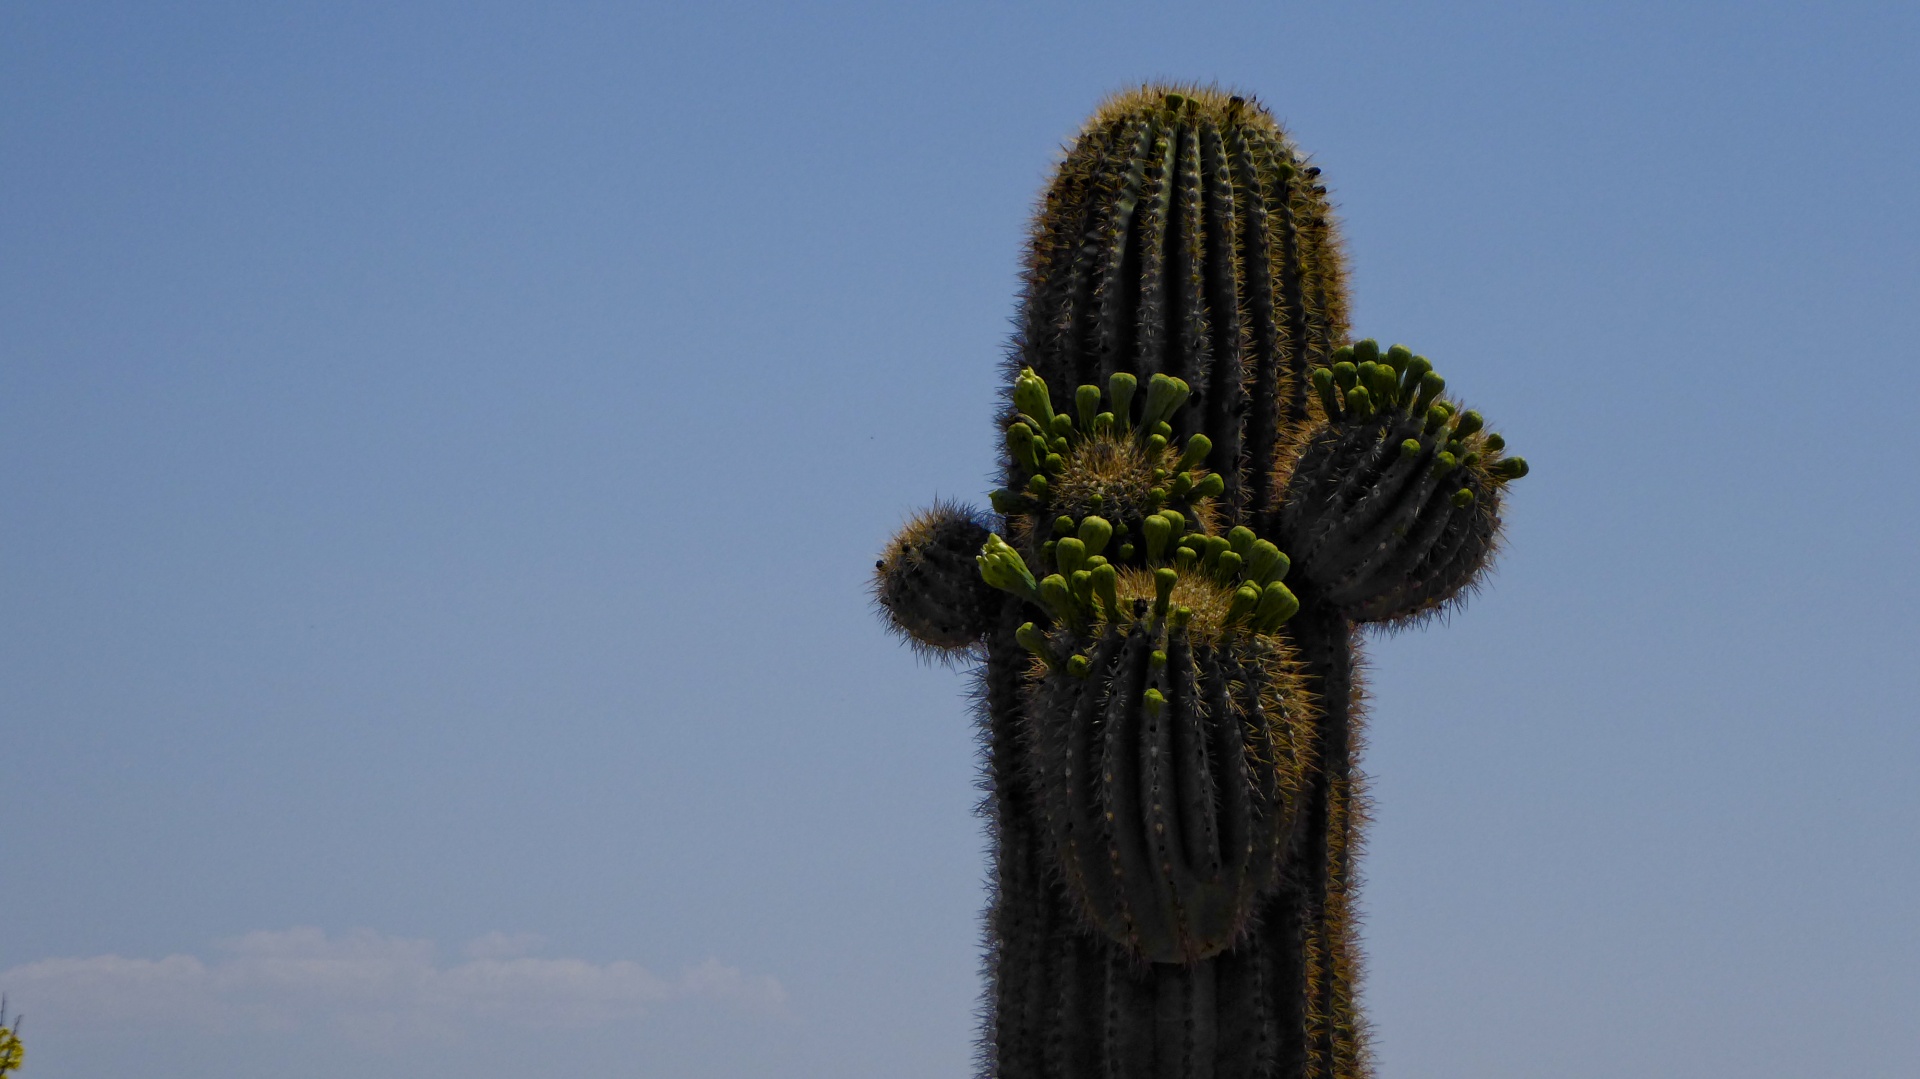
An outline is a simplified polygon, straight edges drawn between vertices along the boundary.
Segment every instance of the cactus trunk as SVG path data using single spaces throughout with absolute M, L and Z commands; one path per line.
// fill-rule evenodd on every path
M 994 858 L 982 1070 L 1001 1079 L 1359 1079 L 1369 1073 L 1353 923 L 1355 867 L 1365 817 L 1355 627 L 1421 617 L 1468 590 L 1494 547 L 1502 488 L 1527 470 L 1478 417 L 1448 400 L 1430 362 L 1399 346 L 1348 345 L 1344 271 L 1324 187 L 1271 116 L 1253 102 L 1207 90 L 1145 87 L 1103 105 L 1062 162 L 1035 221 L 1004 413 L 1003 482 L 989 520 L 943 506 L 912 521 L 876 566 L 875 595 L 895 627 L 925 650 L 983 658 L 980 692 Z M 960 548 L 978 542 L 977 575 L 957 575 Z

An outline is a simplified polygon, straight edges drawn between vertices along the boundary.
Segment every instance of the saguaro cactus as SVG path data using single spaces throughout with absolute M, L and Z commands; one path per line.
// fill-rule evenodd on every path
M 1361 735 L 1354 627 L 1416 619 L 1456 600 L 1483 568 L 1496 540 L 1503 487 L 1527 471 L 1476 413 L 1456 405 L 1425 357 L 1349 337 L 1339 247 L 1319 174 L 1258 104 L 1209 90 L 1148 86 L 1113 98 L 1097 112 L 1059 167 L 1034 224 L 1019 331 L 1009 361 L 1003 478 L 989 515 L 941 504 L 913 519 L 876 563 L 875 595 L 894 626 L 922 649 L 981 661 L 983 738 L 990 782 L 996 885 L 988 921 L 990 986 L 981 1048 L 985 1074 L 1006 1079 L 1105 1077 L 1356 1077 L 1368 1074 L 1351 913 L 1353 869 L 1366 807 L 1354 761 Z

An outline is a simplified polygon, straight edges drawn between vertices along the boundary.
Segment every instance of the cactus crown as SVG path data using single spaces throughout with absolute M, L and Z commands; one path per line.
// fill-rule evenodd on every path
M 1028 368 L 1063 400 L 1081 385 L 1107 386 L 1115 374 L 1131 375 L 1144 385 L 1156 374 L 1180 379 L 1191 393 L 1167 419 L 1175 435 L 1204 434 L 1211 442 L 1224 487 L 1217 502 L 1234 524 L 1269 508 L 1276 496 L 1275 459 L 1291 428 L 1308 417 L 1307 370 L 1324 364 L 1348 333 L 1343 266 L 1325 189 L 1272 115 L 1254 101 L 1207 88 L 1147 86 L 1112 97 L 1096 112 L 1063 160 L 1036 216 L 1025 271 L 1026 289 L 1013 356 L 1014 373 Z

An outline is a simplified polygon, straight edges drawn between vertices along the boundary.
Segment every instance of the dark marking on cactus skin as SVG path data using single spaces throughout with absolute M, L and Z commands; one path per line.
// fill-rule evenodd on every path
M 1279 126 L 1257 104 L 1210 90 L 1148 86 L 1107 101 L 1065 156 L 1036 216 L 1001 428 L 1006 434 L 996 530 L 949 509 L 915 520 L 882 558 L 875 591 L 897 627 L 924 648 L 982 657 L 979 695 L 994 863 L 980 1068 L 997 1079 L 1361 1079 L 1369 1073 L 1353 920 L 1354 867 L 1365 819 L 1355 625 L 1415 619 L 1468 592 L 1496 542 L 1501 491 L 1526 465 L 1449 399 L 1424 358 L 1348 339 L 1343 267 L 1325 190 Z M 960 573 L 957 543 L 973 535 L 971 575 Z

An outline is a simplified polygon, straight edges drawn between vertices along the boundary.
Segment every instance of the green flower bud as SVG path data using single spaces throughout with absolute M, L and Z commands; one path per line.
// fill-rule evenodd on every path
M 1243 525 L 1235 525 L 1226 535 L 1230 549 L 1244 557 L 1248 556 L 1258 537 L 1251 529 Z
M 1419 414 L 1425 412 L 1445 386 L 1445 380 L 1435 372 L 1429 371 L 1420 378 L 1418 393 L 1411 409 L 1412 413 Z
M 1211 441 L 1205 434 L 1195 434 L 1189 438 L 1183 452 L 1173 468 L 1177 470 L 1190 469 L 1202 463 L 1211 451 L 1212 445 Z
M 1109 377 L 1109 395 L 1111 400 L 1113 413 L 1120 424 L 1124 426 L 1130 422 L 1131 410 L 1131 402 L 1137 387 L 1137 379 L 1132 374 L 1116 373 Z
M 1376 340 L 1369 338 L 1356 342 L 1353 346 L 1353 357 L 1356 363 L 1377 362 L 1381 354 L 1380 347 Z
M 1115 433 L 1116 421 L 1114 414 L 1110 412 L 1099 412 L 1094 419 L 1094 430 L 1096 434 L 1110 437 Z
M 1169 421 L 1191 394 L 1188 384 L 1182 380 L 1162 374 L 1154 374 L 1149 380 L 1143 423 L 1150 427 L 1156 423 Z
M 1383 411 L 1392 407 L 1397 403 L 1398 387 L 1398 374 L 1389 366 L 1383 363 L 1374 365 L 1372 377 L 1367 382 L 1375 401 Z
M 1067 537 L 1056 541 L 1054 556 L 1055 566 L 1061 573 L 1069 575 L 1083 567 L 1087 553 L 1085 544 L 1076 537 Z
M 1093 575 L 1090 570 L 1082 569 L 1072 573 L 1068 578 L 1069 590 L 1079 608 L 1091 609 L 1093 605 Z
M 1028 471 L 1036 471 L 1039 459 L 1035 449 L 1035 438 L 1033 430 L 1024 423 L 1015 423 L 1007 429 L 1006 443 L 1010 456 L 1016 465 Z
M 1088 656 L 1076 654 L 1070 657 L 1065 666 L 1065 673 L 1077 679 L 1085 679 L 1090 674 L 1091 664 Z
M 1341 346 L 1332 353 L 1329 363 L 1353 362 L 1355 358 L 1355 349 L 1351 346 Z
M 1223 477 L 1217 473 L 1213 473 L 1206 476 L 1193 486 L 1192 499 L 1209 499 L 1218 497 L 1224 492 L 1225 482 Z
M 1150 459 L 1157 459 L 1166 450 L 1167 440 L 1163 435 L 1153 434 L 1146 439 L 1146 447 Z
M 1189 625 L 1192 615 L 1191 609 L 1184 606 L 1174 607 L 1169 618 L 1171 626 L 1177 630 L 1183 630 Z
M 1064 457 L 1058 452 L 1046 454 L 1043 464 L 1044 471 L 1052 475 L 1057 475 L 1064 471 L 1065 465 Z
M 1078 537 L 1090 554 L 1100 554 L 1113 535 L 1113 528 L 1107 520 L 1098 516 L 1088 516 L 1079 524 Z
M 1021 494 L 1005 489 L 998 489 L 990 493 L 989 500 L 995 512 L 1009 516 L 1026 512 L 1034 507 L 1032 502 Z
M 1529 470 L 1528 464 L 1524 458 L 1515 456 L 1503 458 L 1492 465 L 1489 470 L 1495 477 L 1503 481 L 1521 478 L 1528 474 Z
M 1204 540 L 1203 563 L 1205 567 L 1211 570 L 1218 566 L 1221 555 L 1229 551 L 1230 547 L 1228 542 L 1224 537 L 1216 536 L 1206 536 Z
M 1489 433 L 1484 440 L 1485 449 L 1491 453 L 1498 453 L 1505 449 L 1505 439 L 1499 433 Z
M 1186 531 L 1187 523 L 1184 517 L 1179 511 L 1171 509 L 1164 509 L 1159 511 L 1158 516 L 1165 518 L 1169 523 L 1171 527 L 1170 535 L 1176 538 L 1183 536 Z
M 1192 472 L 1180 472 L 1175 475 L 1171 484 L 1170 491 L 1173 498 L 1180 499 L 1187 498 L 1194 485 L 1194 477 Z
M 1244 563 L 1243 556 L 1229 549 L 1218 556 L 1216 562 L 1216 574 L 1225 581 L 1231 581 L 1239 575 Z
M 1133 559 L 1135 552 L 1135 545 L 1129 542 L 1121 545 L 1117 552 L 1119 561 L 1124 562 L 1128 562 Z
M 1032 600 L 1038 599 L 1037 587 L 1033 576 L 1018 551 L 1008 545 L 998 535 L 990 534 L 984 544 L 980 555 L 976 557 L 976 564 L 984 580 L 992 587 L 1007 591 L 1022 598 Z
M 1402 397 L 1410 396 L 1416 392 L 1424 376 L 1432 370 L 1432 365 L 1425 357 L 1415 355 L 1407 363 L 1401 379 Z
M 1386 363 L 1395 370 L 1396 375 L 1404 372 L 1414 355 L 1408 347 L 1402 344 L 1395 344 L 1388 349 L 1385 356 Z
M 1156 598 L 1153 608 L 1154 618 L 1164 617 L 1168 610 L 1171 594 L 1179 579 L 1179 573 L 1171 568 L 1163 567 L 1156 570 L 1154 575 Z
M 1283 578 L 1290 568 L 1290 559 L 1270 541 L 1258 540 L 1253 545 L 1247 557 L 1248 578 L 1263 584 Z
M 1464 508 L 1472 504 L 1474 500 L 1474 493 L 1471 489 L 1463 487 L 1457 490 L 1450 498 L 1451 504 L 1456 508 Z
M 1168 660 L 1167 653 L 1163 650 L 1155 650 L 1150 653 L 1149 660 L 1150 668 L 1157 669 L 1164 668 Z
M 1341 362 L 1335 364 L 1332 369 L 1335 383 L 1343 392 L 1351 389 L 1357 381 L 1357 367 L 1352 362 Z
M 1149 489 L 1147 499 L 1149 509 L 1158 510 L 1165 502 L 1169 494 L 1164 487 L 1157 486 Z
M 1027 650 L 1047 663 L 1050 668 L 1057 665 L 1045 634 L 1039 630 L 1033 622 L 1026 622 L 1015 631 L 1016 641 Z
M 1469 410 L 1462 413 L 1455 424 L 1455 437 L 1463 440 L 1480 431 L 1484 425 L 1484 418 L 1476 411 Z
M 1409 458 L 1416 458 L 1422 451 L 1422 444 L 1416 439 L 1409 438 L 1403 441 L 1400 448 L 1403 456 Z
M 1143 519 L 1142 526 L 1148 559 L 1151 564 L 1161 560 L 1172 533 L 1171 523 L 1162 515 L 1155 515 Z
M 1068 439 L 1073 433 L 1073 425 L 1072 418 L 1063 412 L 1054 415 L 1050 423 L 1049 431 L 1053 439 Z
M 1071 516 L 1061 515 L 1054 521 L 1053 531 L 1056 536 L 1074 535 L 1076 531 L 1076 525 Z
M 1426 409 L 1423 427 L 1423 433 L 1429 435 L 1434 434 L 1444 427 L 1450 414 L 1440 405 L 1436 404 Z
M 1453 454 L 1444 451 L 1437 455 L 1432 466 L 1433 475 L 1437 477 L 1445 475 L 1455 469 L 1458 463 Z
M 1082 432 L 1093 433 L 1095 417 L 1099 410 L 1101 391 L 1097 385 L 1080 385 L 1075 392 L 1075 404 Z
M 1042 604 L 1052 613 L 1057 621 L 1065 625 L 1078 623 L 1078 614 L 1067 578 L 1055 572 L 1040 580 L 1038 590 Z
M 1162 438 L 1170 440 L 1172 436 L 1173 432 L 1171 425 L 1165 421 L 1152 424 L 1149 429 L 1149 435 L 1157 435 Z
M 1250 583 L 1245 583 L 1235 590 L 1229 603 L 1229 608 L 1225 617 L 1225 623 L 1232 624 L 1241 621 L 1254 613 L 1263 594 L 1261 589 Z
M 1365 419 L 1371 417 L 1374 411 L 1371 392 L 1364 386 L 1356 385 L 1346 392 L 1346 403 L 1358 419 Z
M 1030 368 L 1025 368 L 1016 380 L 1013 395 L 1016 408 L 1021 412 L 1036 418 L 1044 425 L 1050 425 L 1054 417 L 1049 395 L 1045 382 Z
M 1092 594 L 1098 599 L 1105 618 L 1110 621 L 1117 621 L 1121 618 L 1119 602 L 1117 595 L 1117 571 L 1111 564 L 1103 564 L 1091 570 Z
M 1274 581 L 1265 586 L 1255 613 L 1256 624 L 1265 632 L 1274 632 L 1300 609 L 1299 600 L 1281 583 Z
M 1148 688 L 1143 695 L 1143 703 L 1145 711 L 1149 716 L 1157 718 L 1162 714 L 1166 703 L 1164 695 L 1157 688 Z
M 1181 547 L 1176 549 L 1175 554 L 1176 565 L 1182 573 L 1191 572 L 1198 558 L 1197 554 L 1191 547 Z
M 1341 412 L 1336 392 L 1333 371 L 1325 367 L 1314 368 L 1310 375 L 1310 382 L 1319 398 L 1329 419 L 1339 419 Z
M 1051 565 L 1053 561 L 1056 544 L 1055 540 L 1047 540 L 1041 544 L 1039 551 L 1044 563 Z

